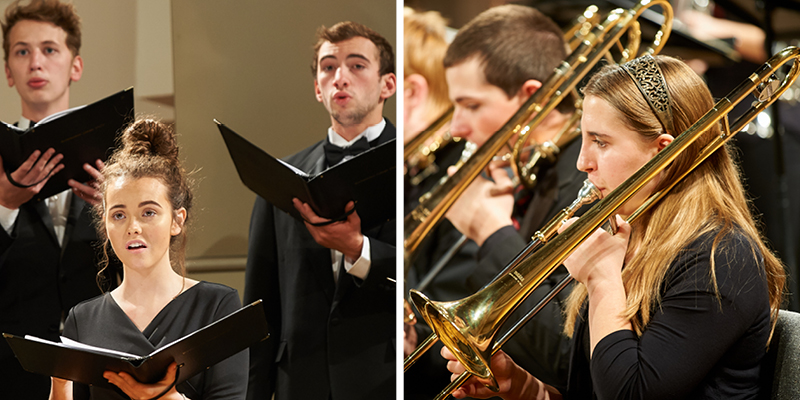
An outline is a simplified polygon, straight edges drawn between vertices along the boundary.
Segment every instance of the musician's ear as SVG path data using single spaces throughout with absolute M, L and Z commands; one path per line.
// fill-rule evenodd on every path
M 408 108 L 420 107 L 424 106 L 429 93 L 429 86 L 427 81 L 421 74 L 411 74 L 404 79 L 404 105 Z
M 319 102 L 323 102 L 323 99 L 321 90 L 316 79 L 314 79 L 314 82 L 315 96 L 318 101 Z
M 658 151 L 662 150 L 674 140 L 674 136 L 665 133 L 660 135 L 657 139 L 658 145 Z
M 380 77 L 381 90 L 380 95 L 381 100 L 387 99 L 393 95 L 397 89 L 396 76 L 394 73 L 387 73 Z
M 530 79 L 525 81 L 518 92 L 516 96 L 518 101 L 520 105 L 527 101 L 529 97 L 535 93 L 543 84 L 539 81 L 534 79 Z

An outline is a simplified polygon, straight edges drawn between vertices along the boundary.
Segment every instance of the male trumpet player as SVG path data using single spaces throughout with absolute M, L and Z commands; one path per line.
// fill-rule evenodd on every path
M 395 348 L 395 228 L 394 220 L 362 233 L 358 212 L 350 213 L 346 220 L 318 226 L 329 221 L 316 215 L 308 205 L 295 199 L 295 206 L 307 222 L 297 221 L 259 197 L 256 201 L 251 220 L 245 294 L 246 303 L 263 298 L 271 335 L 269 339 L 252 347 L 248 399 L 298 399 L 323 400 L 380 398 L 395 395 Z M 344 160 L 352 154 L 382 144 L 396 136 L 394 126 L 382 115 L 384 103 L 396 90 L 393 50 L 388 41 L 371 29 L 355 22 L 343 22 L 318 31 L 312 68 L 316 98 L 329 112 L 332 121 L 326 139 L 286 159 L 291 164 L 309 173 L 317 173 Z
M 444 61 L 450 98 L 456 106 L 450 128 L 453 135 L 464 138 L 480 146 L 506 122 L 530 96 L 538 90 L 546 79 L 567 55 L 562 32 L 554 22 L 533 8 L 513 5 L 491 8 L 480 14 L 461 29 L 448 49 Z M 445 277 L 435 279 L 425 291 L 432 300 L 453 300 L 473 293 L 499 273 L 530 240 L 530 236 L 548 220 L 575 199 L 585 177 L 575 167 L 580 148 L 579 139 L 562 148 L 557 164 L 539 169 L 537 185 L 532 191 L 513 186 L 509 171 L 497 162 L 492 162 L 489 167 L 490 179 L 478 177 L 451 208 L 447 215 L 449 222 L 479 247 L 476 258 L 468 265 L 460 258 L 460 269 L 466 277 L 459 288 Z M 536 370 L 546 383 L 559 387 L 566 383 L 557 377 L 564 377 L 568 365 L 567 342 L 561 333 L 559 300 L 548 305 L 525 329 L 528 333 L 519 334 L 503 348 L 519 363 Z M 566 99 L 530 134 L 538 144 L 551 140 L 569 118 L 574 109 L 571 100 Z M 516 320 L 544 294 L 539 292 L 532 295 L 510 319 Z M 414 266 L 415 274 L 424 275 L 428 257 L 420 256 Z M 542 286 L 553 285 L 566 272 L 561 269 Z M 422 335 L 427 333 L 421 328 L 415 333 Z

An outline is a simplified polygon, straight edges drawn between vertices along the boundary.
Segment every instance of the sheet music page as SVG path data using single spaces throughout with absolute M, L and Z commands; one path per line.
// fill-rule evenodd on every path
M 61 336 L 60 338 L 64 346 L 72 348 L 94 351 L 115 355 L 123 357 L 134 358 L 141 358 L 141 356 L 119 351 L 103 348 L 81 343 L 65 337 Z
M 12 124 L 7 123 L 2 121 L 0 121 L 1 122 L 7 127 L 19 133 L 25 132 L 26 131 Z
M 278 159 L 282 164 L 286 166 L 298 175 L 302 176 L 303 177 L 308 178 L 310 175 L 305 172 L 286 162 L 282 160 Z
M 140 356 L 123 352 L 89 345 L 78 342 L 62 336 L 60 338 L 62 342 L 61 343 L 55 342 L 29 335 L 25 335 L 25 339 L 66 348 L 70 348 L 93 351 L 111 355 L 129 358 L 141 358 Z
M 59 112 L 50 115 L 44 118 L 40 121 L 36 125 L 42 124 L 61 117 L 68 114 L 83 108 L 87 105 L 83 105 L 75 107 Z

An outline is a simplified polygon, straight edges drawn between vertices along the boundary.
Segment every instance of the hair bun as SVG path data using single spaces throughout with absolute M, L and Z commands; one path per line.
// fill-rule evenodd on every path
M 173 129 L 168 125 L 156 120 L 150 119 L 141 119 L 134 122 L 127 128 L 122 137 L 123 148 L 123 152 L 135 156 L 159 156 L 177 162 L 179 150 Z

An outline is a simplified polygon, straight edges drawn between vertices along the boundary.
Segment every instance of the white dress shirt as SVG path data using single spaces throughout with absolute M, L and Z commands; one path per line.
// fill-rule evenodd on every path
M 370 251 L 370 243 L 367 236 L 363 236 L 364 240 L 360 257 L 355 262 L 344 257 L 344 267 L 346 272 L 363 280 L 367 278 L 371 266 Z M 331 126 L 328 130 L 328 139 L 330 143 L 336 146 L 344 148 L 349 147 L 364 135 L 369 142 L 377 139 L 383 131 L 386 125 L 386 121 L 381 118 L 381 122 L 368 128 L 353 139 L 348 141 L 335 132 Z M 338 282 L 339 273 L 342 262 L 343 254 L 337 250 L 331 249 L 331 253 L 332 267 L 335 281 Z M 354 157 L 349 155 L 342 160 L 346 161 Z
M 60 245 L 63 245 L 63 241 L 72 194 L 70 189 L 68 189 L 44 200 L 48 208 L 53 222 L 53 226 Z M 19 213 L 19 209 L 8 209 L 0 204 L 0 225 L 10 236 L 13 230 L 14 225 Z M 21 116 L 17 126 L 22 129 L 28 129 L 31 121 Z

